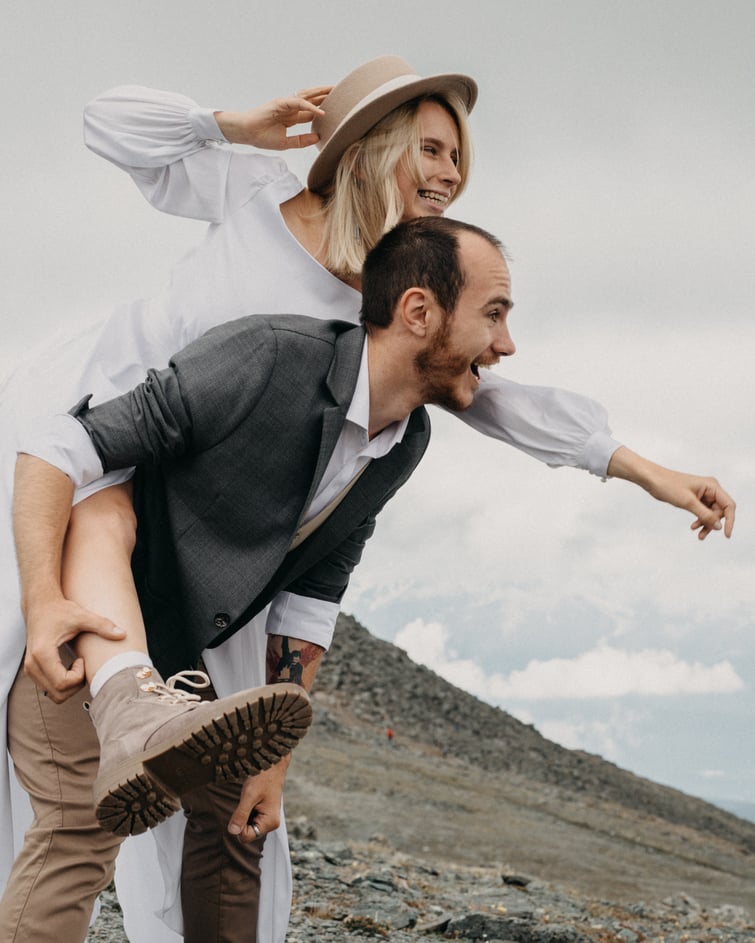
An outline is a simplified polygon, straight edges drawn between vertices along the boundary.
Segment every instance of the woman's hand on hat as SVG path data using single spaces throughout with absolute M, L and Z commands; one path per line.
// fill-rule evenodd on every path
M 294 96 L 274 99 L 266 104 L 245 112 L 215 111 L 215 118 L 222 133 L 229 142 L 243 144 L 270 150 L 281 150 L 311 146 L 317 142 L 318 136 L 311 132 L 288 134 L 289 129 L 297 125 L 310 123 L 317 115 L 324 114 L 320 106 L 331 89 L 331 85 L 301 90 Z

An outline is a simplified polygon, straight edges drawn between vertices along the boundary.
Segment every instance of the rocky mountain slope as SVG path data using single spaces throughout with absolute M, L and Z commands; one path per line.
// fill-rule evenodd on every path
M 367 841 L 379 833 L 401 852 L 428 856 L 429 860 L 479 864 L 496 862 L 618 901 L 687 892 L 711 904 L 731 903 L 755 909 L 755 825 L 703 801 L 633 775 L 596 756 L 563 748 L 543 738 L 535 729 L 457 689 L 427 669 L 412 662 L 399 648 L 375 638 L 352 617 L 340 616 L 335 643 L 321 669 L 314 693 L 316 721 L 293 761 L 286 793 L 289 815 L 306 817 L 322 839 Z M 395 734 L 391 742 L 385 734 L 389 726 Z

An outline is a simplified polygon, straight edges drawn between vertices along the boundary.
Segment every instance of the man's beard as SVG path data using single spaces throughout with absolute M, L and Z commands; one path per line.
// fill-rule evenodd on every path
M 459 378 L 470 371 L 470 362 L 467 357 L 451 347 L 449 340 L 449 321 L 447 320 L 439 333 L 425 350 L 415 356 L 415 366 L 423 385 L 423 401 L 456 411 L 464 410 L 471 404 L 461 397 L 456 388 Z

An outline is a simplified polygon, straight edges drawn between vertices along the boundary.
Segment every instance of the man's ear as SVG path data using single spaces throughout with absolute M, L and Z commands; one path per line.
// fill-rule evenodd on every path
M 414 287 L 406 290 L 399 300 L 397 314 L 406 329 L 417 337 L 425 337 L 433 322 L 438 307 L 433 293 L 426 288 Z

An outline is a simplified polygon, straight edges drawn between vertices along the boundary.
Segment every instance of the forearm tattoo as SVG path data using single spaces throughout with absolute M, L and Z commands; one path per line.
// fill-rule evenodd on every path
M 314 644 L 290 639 L 284 636 L 268 636 L 267 669 L 268 683 L 274 684 L 284 682 L 293 683 L 306 687 L 305 673 L 311 664 L 316 671 L 316 663 L 323 651 L 321 647 Z

